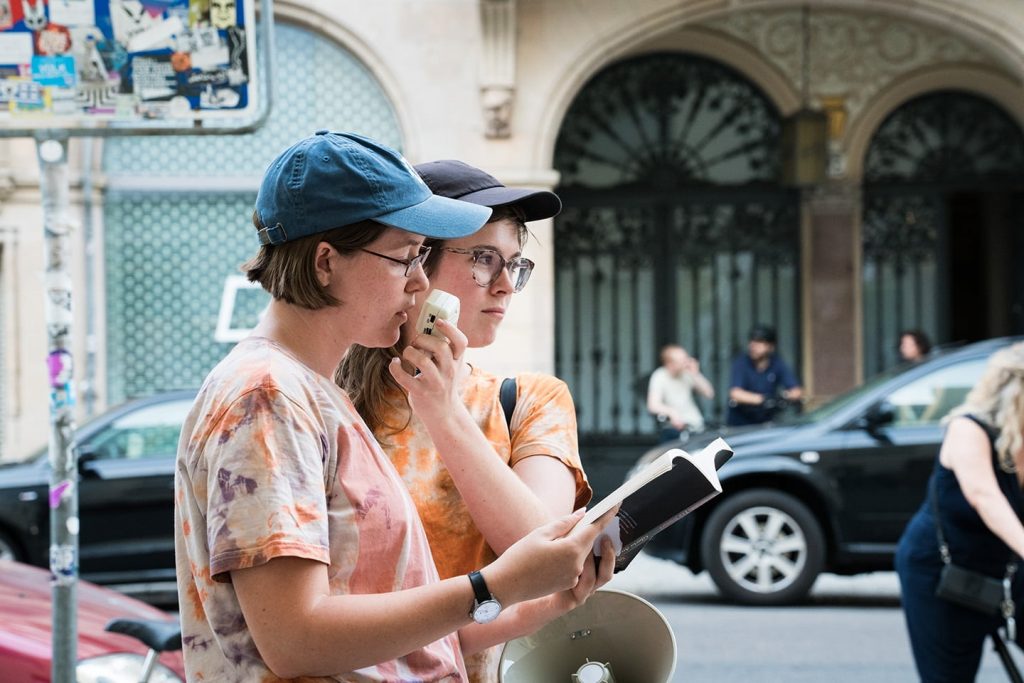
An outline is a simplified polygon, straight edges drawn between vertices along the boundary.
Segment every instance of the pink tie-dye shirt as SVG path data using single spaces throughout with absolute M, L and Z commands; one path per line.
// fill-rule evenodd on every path
M 333 595 L 385 593 L 437 582 L 438 577 L 423 528 L 404 485 L 346 396 L 334 383 L 315 373 L 270 340 L 255 338 L 243 341 L 210 373 L 184 426 L 177 459 L 175 522 L 176 556 L 184 657 L 189 681 L 241 681 L 267 683 L 278 680 L 262 660 L 251 637 L 230 580 L 230 571 L 257 566 L 281 555 L 306 558 L 326 564 Z M 466 681 L 466 675 L 457 637 L 453 634 L 397 659 L 329 677 L 303 680 L 358 682 Z
M 565 382 L 549 375 L 534 373 L 517 374 L 517 401 L 511 424 L 511 435 L 499 399 L 501 378 L 474 367 L 462 390 L 463 401 L 500 458 L 511 467 L 526 458 L 540 456 L 558 459 L 571 471 L 575 480 L 574 509 L 587 505 L 592 493 L 580 461 L 574 403 Z M 473 521 L 466 505 L 422 422 L 413 414 L 408 426 L 397 434 L 381 436 L 383 447 L 397 468 L 411 493 L 424 524 L 439 573 L 442 578 L 464 575 L 493 561 L 497 557 Z M 496 646 L 466 657 L 470 683 L 496 683 L 502 646 Z

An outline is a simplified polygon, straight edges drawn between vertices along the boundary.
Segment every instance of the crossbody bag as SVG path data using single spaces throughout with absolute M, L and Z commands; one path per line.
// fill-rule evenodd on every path
M 935 476 L 931 482 L 931 501 L 940 555 L 943 565 L 935 592 L 936 596 L 967 608 L 992 616 L 1002 616 L 1007 625 L 1007 635 L 1010 640 L 1016 640 L 1015 605 L 1012 594 L 1013 579 L 1018 567 L 1018 558 L 1014 553 L 1007 564 L 1004 576 L 1000 579 L 953 564 L 950 550 L 941 526 L 935 484 Z

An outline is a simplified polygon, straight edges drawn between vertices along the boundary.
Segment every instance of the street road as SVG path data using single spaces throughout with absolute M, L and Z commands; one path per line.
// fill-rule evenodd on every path
M 912 683 L 917 680 L 899 602 L 899 588 L 895 573 L 883 572 L 853 577 L 820 576 L 808 604 L 786 608 L 761 608 L 739 607 L 721 600 L 706 574 L 696 577 L 676 564 L 641 554 L 626 571 L 615 577 L 608 587 L 632 592 L 653 602 L 671 623 L 677 640 L 678 664 L 672 683 L 773 683 L 781 681 L 788 683 Z M 977 683 L 1001 683 L 1009 680 L 996 655 L 987 647 Z M 1016 650 L 1018 665 L 1024 671 L 1024 657 Z

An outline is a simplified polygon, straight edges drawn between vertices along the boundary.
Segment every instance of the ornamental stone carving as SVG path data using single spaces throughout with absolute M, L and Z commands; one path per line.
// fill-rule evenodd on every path
M 991 56 L 961 38 L 929 26 L 891 17 L 833 10 L 815 10 L 810 15 L 811 36 L 808 63 L 810 106 L 820 109 L 825 98 L 842 98 L 847 118 L 855 118 L 871 98 L 895 79 L 919 69 L 947 64 L 987 65 L 1004 71 Z M 702 25 L 732 36 L 752 46 L 789 78 L 797 92 L 803 91 L 801 11 L 793 10 L 736 12 Z
M 511 136 L 511 118 L 515 95 L 516 65 L 516 0 L 481 0 L 482 57 L 480 69 L 480 93 L 485 135 L 489 138 L 506 138 Z

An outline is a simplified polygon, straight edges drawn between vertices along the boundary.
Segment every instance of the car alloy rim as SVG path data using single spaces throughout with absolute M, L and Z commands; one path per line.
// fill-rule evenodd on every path
M 782 590 L 794 582 L 802 573 L 806 564 L 808 552 L 806 539 L 802 530 L 792 517 L 776 507 L 759 506 L 745 509 L 728 521 L 723 531 L 720 553 L 722 564 L 732 581 L 748 591 L 768 594 Z

